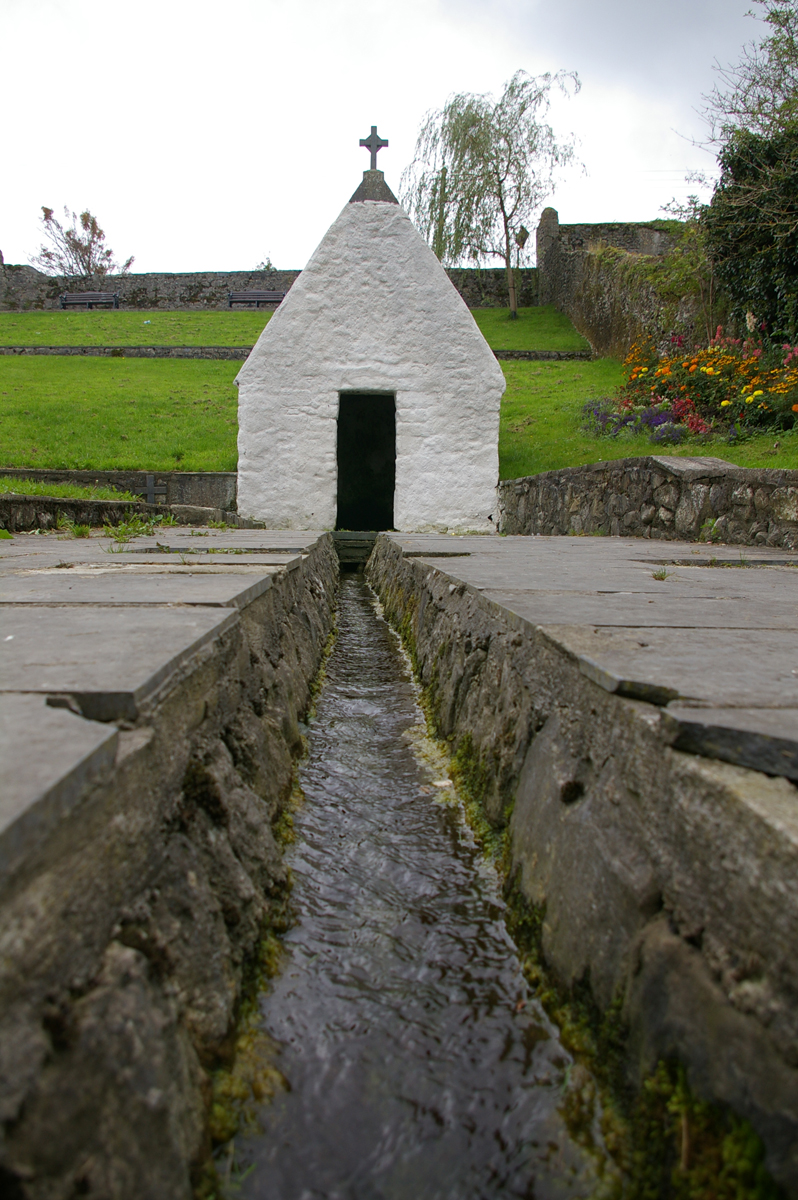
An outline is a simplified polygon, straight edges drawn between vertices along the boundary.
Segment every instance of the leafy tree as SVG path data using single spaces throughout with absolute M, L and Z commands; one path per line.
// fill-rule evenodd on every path
M 46 240 L 38 254 L 29 261 L 47 274 L 76 278 L 103 277 L 109 274 L 124 274 L 128 272 L 134 260 L 132 255 L 121 265 L 116 262 L 113 251 L 105 245 L 105 233 L 100 227 L 97 219 L 86 209 L 79 216 L 65 206 L 64 211 L 66 221 L 63 226 L 55 217 L 53 209 L 42 206 L 42 224 Z
M 796 293 L 798 289 L 798 119 L 769 136 L 738 129 L 719 153 L 720 177 L 710 203 L 701 217 L 710 256 L 714 261 L 716 274 L 731 298 L 738 320 L 749 312 L 766 325 L 769 333 L 796 339 Z
M 798 280 L 798 78 L 798 0 L 755 0 L 758 9 L 749 15 L 760 17 L 765 27 L 762 38 L 745 46 L 738 64 L 718 69 L 719 82 L 705 101 L 704 115 L 709 125 L 709 143 L 718 147 L 719 176 L 710 203 L 701 213 L 700 230 L 718 282 L 727 294 L 739 324 L 746 313 L 754 315 L 758 324 L 764 321 L 770 333 L 795 336 L 796 317 L 794 296 Z
M 716 66 L 719 81 L 709 95 L 705 96 L 704 116 L 709 126 L 709 144 L 724 145 L 742 130 L 768 137 L 786 128 L 798 115 L 798 0 L 754 0 L 761 11 L 749 13 L 765 22 L 769 29 L 761 41 L 746 44 L 739 63 L 725 67 Z
M 414 160 L 402 176 L 402 200 L 440 260 L 450 266 L 466 259 L 479 264 L 489 257 L 499 257 L 506 266 L 511 317 L 517 317 L 517 300 L 513 264 L 520 265 L 528 233 L 526 227 L 551 191 L 556 171 L 574 159 L 573 139 L 558 141 L 546 119 L 553 87 L 567 95 L 580 90 L 576 73 L 564 72 L 533 77 L 520 70 L 510 79 L 498 101 L 489 95 L 457 94 L 440 110 L 427 113 L 418 137 Z

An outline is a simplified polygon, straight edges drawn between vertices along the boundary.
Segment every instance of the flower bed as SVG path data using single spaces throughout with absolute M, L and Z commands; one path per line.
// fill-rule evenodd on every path
M 721 327 L 706 349 L 684 353 L 679 337 L 673 337 L 668 353 L 660 354 L 651 340 L 636 341 L 624 363 L 626 379 L 614 401 L 593 401 L 584 407 L 587 421 L 593 431 L 614 437 L 623 432 L 648 434 L 651 441 L 674 444 L 689 438 L 721 434 L 734 440 L 748 432 L 770 428 L 776 430 L 793 428 L 798 412 L 798 346 L 765 344 L 751 336 L 744 340 L 725 337 Z

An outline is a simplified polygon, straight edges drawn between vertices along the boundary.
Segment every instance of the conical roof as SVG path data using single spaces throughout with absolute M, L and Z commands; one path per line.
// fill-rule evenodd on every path
M 249 380 L 266 368 L 301 369 L 310 354 L 340 363 L 343 387 L 353 371 L 380 364 L 391 370 L 403 362 L 415 374 L 434 364 L 460 372 L 467 358 L 469 368 L 504 388 L 502 371 L 465 304 L 436 257 L 385 184 L 382 171 L 366 171 L 363 182 L 327 232 L 281 305 L 269 321 L 238 376 L 240 383 Z M 385 199 L 362 199 L 361 192 L 378 193 L 384 189 Z

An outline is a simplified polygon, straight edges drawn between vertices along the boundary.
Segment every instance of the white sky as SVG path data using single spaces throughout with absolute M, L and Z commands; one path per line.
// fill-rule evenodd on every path
M 690 143 L 704 128 L 695 110 L 713 83 L 712 61 L 734 61 L 743 43 L 761 35 L 763 24 L 747 16 L 748 0 L 426 0 L 76 0 L 0 0 L 2 68 L 0 247 L 7 263 L 25 263 L 40 245 L 40 206 L 88 208 L 97 215 L 118 258 L 135 255 L 134 271 L 249 270 L 268 255 L 277 268 L 301 268 L 355 188 L 369 159 L 358 143 L 374 123 L 390 143 L 377 162 L 395 192 L 412 154 L 421 118 L 455 92 L 497 92 L 519 67 L 532 73 L 576 69 L 583 80 L 580 95 L 557 104 L 552 121 L 559 134 L 576 133 L 586 176 L 572 170 L 550 199 L 564 222 L 656 218 L 668 199 L 687 196 L 684 174 L 690 169 L 713 170 L 714 158 Z

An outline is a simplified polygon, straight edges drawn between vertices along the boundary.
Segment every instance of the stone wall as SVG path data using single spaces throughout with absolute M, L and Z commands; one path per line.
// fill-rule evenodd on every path
M 100 290 L 119 293 L 121 307 L 126 309 L 195 310 L 228 309 L 228 291 L 267 290 L 288 291 L 300 274 L 299 270 L 279 271 L 164 273 L 130 274 L 98 280 L 65 284 L 63 280 L 44 275 L 31 266 L 0 265 L 0 311 L 21 311 L 60 308 L 59 297 L 65 291 Z M 449 276 L 469 307 L 502 307 L 508 304 L 506 274 L 503 268 L 457 269 L 448 270 Z M 525 267 L 516 274 L 520 306 L 530 306 L 537 303 L 537 270 Z
M 80 1195 L 138 1200 L 191 1200 L 191 1173 L 209 1154 L 206 1125 L 211 1070 L 229 1055 L 238 1004 L 265 928 L 283 909 L 286 875 L 272 828 L 289 803 L 294 757 L 303 750 L 299 726 L 331 627 L 339 571 L 331 537 L 324 537 L 243 609 L 232 609 L 220 632 L 171 672 L 131 719 L 108 725 L 105 758 L 53 787 L 42 737 L 71 738 L 84 720 L 75 697 L 62 696 L 49 708 L 43 695 L 4 698 L 22 710 L 14 733 L 40 755 L 41 781 L 55 791 L 28 813 L 6 806 L 0 851 L 3 952 L 0 959 L 0 1195 L 35 1200 L 63 1200 Z
M 518 887 L 540 928 L 540 953 L 560 987 L 589 995 L 601 1014 L 613 1004 L 627 1035 L 623 1044 L 629 1085 L 637 1086 L 661 1058 L 680 1060 L 698 1097 L 727 1105 L 751 1122 L 766 1145 L 768 1167 L 791 1197 L 798 1197 L 798 994 L 793 947 L 798 898 L 793 885 L 796 847 L 795 788 L 791 782 L 675 750 L 670 716 L 655 705 L 609 693 L 585 673 L 554 627 L 537 628 L 425 559 L 403 557 L 400 545 L 381 535 L 367 569 L 389 618 L 402 632 L 412 652 L 439 733 L 464 764 L 462 773 L 494 828 L 509 828 L 509 883 Z
M 778 469 L 746 469 L 715 458 L 656 456 L 596 463 L 503 482 L 499 485 L 499 528 L 507 534 L 596 534 L 690 541 L 703 540 L 744 545 L 766 545 L 798 549 L 798 471 Z
M 140 495 L 151 503 L 173 505 L 187 505 L 236 512 L 237 472 L 176 472 L 50 470 L 18 468 L 0 468 L 0 479 L 32 479 L 38 483 L 75 484 L 84 487 L 105 486 Z
M 0 497 L 0 527 L 11 533 L 54 530 L 61 528 L 65 524 L 100 529 L 132 521 L 137 517 L 143 520 L 159 519 L 169 513 L 179 526 L 207 526 L 211 523 L 238 528 L 260 528 L 257 523 L 240 518 L 237 513 L 219 508 L 180 504 L 165 506 L 120 501 L 56 498 L 3 493 Z
M 553 304 L 568 315 L 599 356 L 624 357 L 632 344 L 645 329 L 666 338 L 675 326 L 691 340 L 697 321 L 696 303 L 689 299 L 666 303 L 653 286 L 634 272 L 635 256 L 661 256 L 676 244 L 673 235 L 653 224 L 606 223 L 591 225 L 560 225 L 556 210 L 549 208 L 543 212 L 537 232 L 537 257 L 539 276 L 539 304 Z

